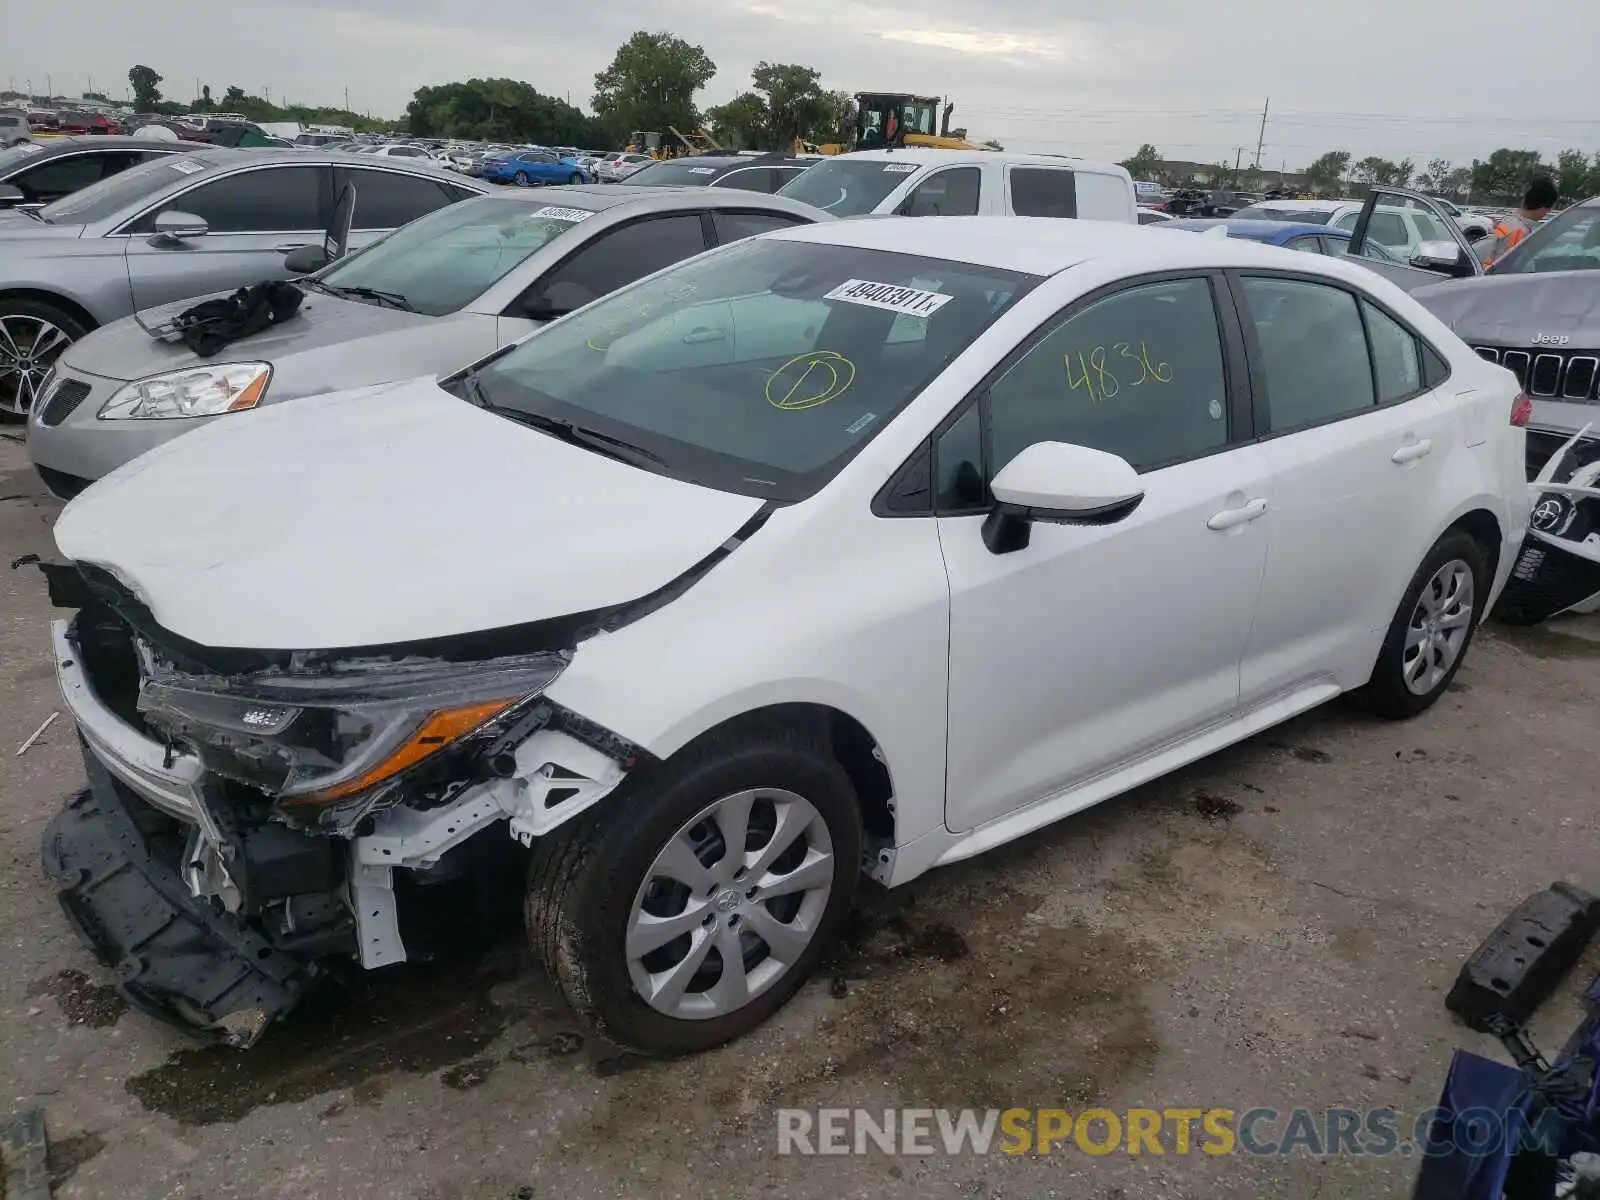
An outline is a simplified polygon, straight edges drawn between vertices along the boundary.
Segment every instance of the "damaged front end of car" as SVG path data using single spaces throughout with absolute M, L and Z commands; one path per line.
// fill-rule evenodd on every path
M 339 651 L 259 652 L 202 648 L 159 628 L 139 602 L 108 573 L 84 565 L 46 567 L 54 602 L 78 613 L 51 626 L 59 682 L 79 729 L 89 783 L 44 832 L 42 859 L 70 919 L 134 1005 L 193 1034 L 244 1048 L 295 1005 L 330 961 L 353 959 L 371 969 L 429 953 L 405 921 L 406 894 L 425 910 L 430 886 L 454 880 L 475 885 L 512 852 L 607 795 L 647 754 L 543 697 L 571 661 L 578 638 L 570 623 L 429 643 Z M 514 838 L 473 839 L 504 821 Z

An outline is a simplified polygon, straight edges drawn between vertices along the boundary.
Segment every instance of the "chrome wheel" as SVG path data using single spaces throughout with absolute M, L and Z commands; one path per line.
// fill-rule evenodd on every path
M 45 380 L 56 360 L 73 339 L 67 332 L 45 318 L 19 313 L 0 316 L 0 410 L 19 417 L 26 416 L 42 392 Z
M 1457 661 L 1471 629 L 1475 608 L 1473 574 L 1470 565 L 1461 559 L 1452 559 L 1439 568 L 1422 590 L 1407 627 L 1402 652 L 1402 676 L 1408 690 L 1416 695 L 1427 695 L 1435 690 Z
M 811 802 L 791 791 L 761 788 L 737 792 L 719 799 L 685 822 L 655 857 L 634 898 L 626 927 L 625 954 L 634 989 L 652 1008 L 674 1018 L 699 1020 L 721 1016 L 739 1009 L 776 983 L 794 966 L 812 940 L 828 906 L 835 870 L 833 846 L 826 822 Z

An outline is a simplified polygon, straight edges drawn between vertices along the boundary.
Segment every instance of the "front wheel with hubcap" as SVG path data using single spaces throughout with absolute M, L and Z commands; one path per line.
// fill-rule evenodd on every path
M 1411 717 L 1430 707 L 1453 679 L 1469 647 L 1489 584 L 1484 548 L 1464 530 L 1452 530 L 1435 543 L 1416 572 L 1393 619 L 1363 697 L 1374 713 L 1395 718 Z
M 45 381 L 60 353 L 88 332 L 78 320 L 50 304 L 28 299 L 0 301 L 0 421 L 17 423 L 25 420 L 31 408 L 43 392 Z
M 679 1054 L 703 1050 L 741 1036 L 775 1013 L 800 987 L 836 933 L 851 904 L 860 869 L 861 824 L 853 787 L 822 738 L 782 727 L 718 737 L 624 785 L 613 797 L 539 841 L 532 866 L 527 907 L 529 938 L 575 1011 L 602 1036 L 644 1054 Z

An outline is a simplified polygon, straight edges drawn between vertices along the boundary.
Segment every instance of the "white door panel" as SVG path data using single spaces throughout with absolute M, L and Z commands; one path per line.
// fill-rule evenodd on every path
M 1364 684 L 1395 608 L 1428 543 L 1435 509 L 1431 499 L 1446 459 L 1460 447 L 1449 413 L 1432 392 L 1416 399 L 1263 442 L 1273 473 L 1274 508 L 1263 591 L 1242 673 L 1242 700 L 1247 704 L 1317 677 L 1332 675 L 1346 689 Z
M 992 555 L 980 536 L 981 517 L 940 517 L 940 535 L 951 584 L 950 695 L 947 826 L 960 832 L 1031 803 L 1195 729 L 1225 719 L 1238 705 L 1238 670 L 1260 588 L 1273 514 L 1265 453 L 1260 446 L 1246 446 L 1143 475 L 1146 497 L 1130 517 L 1099 527 L 1034 523 L 1028 548 L 1008 554 Z

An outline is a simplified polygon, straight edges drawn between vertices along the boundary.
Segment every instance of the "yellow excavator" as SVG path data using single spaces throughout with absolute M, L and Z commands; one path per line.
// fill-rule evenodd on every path
M 631 153 L 646 154 L 658 160 L 676 157 L 719 153 L 723 152 L 718 143 L 708 134 L 703 131 L 686 134 L 669 125 L 668 131 L 676 140 L 676 144 L 665 141 L 659 132 L 634 131 L 630 135 L 626 150 Z
M 955 104 L 937 98 L 904 93 L 862 92 L 855 95 L 857 107 L 853 142 L 848 145 L 835 143 L 819 144 L 797 141 L 794 146 L 794 153 L 834 155 L 856 150 L 917 146 L 962 150 L 984 150 L 993 148 L 968 141 L 963 130 L 950 130 L 950 118 Z

